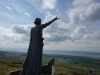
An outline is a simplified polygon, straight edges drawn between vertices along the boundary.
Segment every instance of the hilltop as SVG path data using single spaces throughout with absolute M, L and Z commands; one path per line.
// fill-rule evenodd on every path
M 43 55 L 43 59 L 42 63 L 45 64 L 47 64 L 50 58 L 56 58 L 55 65 L 56 69 L 56 73 L 54 74 L 58 75 L 62 75 L 60 74 L 65 75 L 92 75 L 90 74 L 94 75 L 91 73 L 99 73 L 95 75 L 100 75 L 100 58 L 95 58 L 97 57 L 93 58 L 94 57 L 79 56 L 66 55 L 50 54 L 45 54 Z M 26 56 L 26 53 L 24 52 L 20 52 L 4 51 L 0 51 L 0 75 L 7 75 L 8 72 L 20 69 L 23 62 Z

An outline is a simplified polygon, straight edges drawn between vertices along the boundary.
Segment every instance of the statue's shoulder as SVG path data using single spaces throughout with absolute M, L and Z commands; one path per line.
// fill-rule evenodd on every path
M 34 32 L 35 31 L 35 27 L 32 27 L 31 30 L 31 32 Z
M 35 26 L 30 29 L 32 30 L 36 29 L 36 26 Z
M 35 26 L 31 28 L 32 33 L 34 30 L 34 32 L 40 29 L 39 28 L 38 26 Z

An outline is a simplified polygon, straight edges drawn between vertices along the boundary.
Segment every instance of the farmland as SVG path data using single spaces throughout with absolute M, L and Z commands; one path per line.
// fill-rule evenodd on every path
M 51 58 L 55 58 L 56 62 L 55 60 L 55 66 L 56 70 L 55 74 L 58 75 L 91 75 L 91 73 L 95 75 L 100 75 L 100 63 L 99 65 L 100 61 L 100 58 L 87 57 L 79 56 L 62 55 L 49 54 L 45 54 L 43 55 L 43 59 L 42 63 L 43 65 L 48 63 L 50 59 Z M 2 52 L 4 51 L 0 52 L 0 75 L 9 75 L 7 74 L 11 71 L 17 70 L 22 68 L 22 65 L 25 59 L 26 55 L 26 53 L 16 52 Z

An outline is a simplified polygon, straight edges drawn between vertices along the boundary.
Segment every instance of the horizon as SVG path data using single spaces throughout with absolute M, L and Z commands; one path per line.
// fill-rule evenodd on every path
M 82 57 L 80 56 L 84 57 L 95 58 L 100 58 L 100 52 L 93 51 L 95 52 L 87 51 L 68 51 L 54 50 L 49 51 L 51 50 L 44 50 L 43 53 L 43 55 L 47 54 L 48 55 L 60 55 L 67 56 L 65 55 L 70 56 L 77 56 Z M 5 50 L 0 50 L 0 53 L 4 52 L 2 53 L 4 54 L 5 53 L 9 53 L 7 54 L 11 53 L 15 53 L 18 54 L 16 53 L 21 54 L 27 54 L 27 52 L 21 52 L 17 50 L 18 51 L 5 51 L 7 50 L 3 51 Z
M 56 51 L 61 52 L 86 52 L 95 53 L 100 52 L 99 50 L 93 50 L 95 51 L 87 50 L 43 50 L 43 52 L 51 52 L 49 51 L 54 52 L 58 52 Z M 27 50 L 23 51 L 24 50 L 15 49 L 9 50 L 11 49 L 6 50 L 8 49 L 0 49 L 0 51 L 13 52 L 23 52 L 27 53 Z
M 100 24 L 100 1 L 98 0 L 90 0 L 86 1 L 82 0 L 11 0 L 13 1 L 7 0 L 1 0 L 0 3 L 0 44 L 0 49 L 5 50 L 23 51 L 27 52 L 29 44 L 30 34 L 30 30 L 34 25 L 33 23 L 35 19 L 36 18 L 38 17 L 42 19 L 42 23 L 45 23 L 51 20 L 56 16 L 60 18 L 59 20 L 55 22 L 51 25 L 45 29 L 44 29 L 43 33 L 44 41 L 44 45 L 43 49 L 46 50 L 52 50 L 71 51 L 85 51 L 96 52 L 100 52 Z

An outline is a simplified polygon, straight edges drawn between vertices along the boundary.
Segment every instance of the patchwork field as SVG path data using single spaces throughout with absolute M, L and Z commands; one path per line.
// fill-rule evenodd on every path
M 62 55 L 58 55 L 44 54 L 43 57 L 43 64 L 47 64 L 49 62 L 50 58 L 54 58 L 56 59 L 55 64 L 56 70 L 55 75 L 100 75 L 100 58 L 83 57 L 81 55 L 81 57 L 79 56 L 74 56 Z M 21 69 L 21 66 L 24 60 L 26 55 L 25 53 L 15 52 L 0 52 L 0 75 L 8 75 L 10 71 L 12 71 L 16 70 Z

